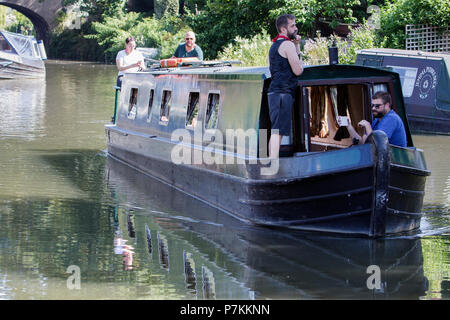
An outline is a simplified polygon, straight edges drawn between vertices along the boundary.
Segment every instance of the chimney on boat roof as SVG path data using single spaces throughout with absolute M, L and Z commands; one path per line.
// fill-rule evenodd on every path
M 332 45 L 332 46 L 328 48 L 329 54 L 329 63 L 330 65 L 334 65 L 338 64 L 338 49 L 336 45 L 336 41 L 334 39 Z

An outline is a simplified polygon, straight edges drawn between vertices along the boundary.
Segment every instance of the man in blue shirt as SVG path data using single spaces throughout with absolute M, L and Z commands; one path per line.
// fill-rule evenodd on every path
M 360 144 L 364 143 L 373 130 L 380 130 L 386 133 L 390 144 L 403 147 L 407 147 L 407 142 L 406 133 L 402 119 L 397 115 L 393 109 L 391 109 L 392 102 L 390 94 L 386 92 L 380 91 L 375 93 L 372 99 L 372 112 L 374 120 L 371 125 L 367 120 L 363 120 L 358 123 L 358 126 L 364 128 L 365 132 L 361 138 L 350 124 L 348 127 L 349 131 L 352 137 L 358 139 Z
M 172 58 L 174 58 L 197 57 L 199 60 L 203 60 L 203 54 L 202 50 L 200 46 L 196 45 L 195 40 L 196 40 L 194 32 L 190 31 L 186 33 L 185 38 L 185 43 L 180 44 L 177 48 Z

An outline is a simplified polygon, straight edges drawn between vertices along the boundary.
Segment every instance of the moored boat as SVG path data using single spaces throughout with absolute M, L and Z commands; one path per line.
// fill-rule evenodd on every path
M 248 68 L 204 63 L 196 66 L 172 68 L 156 68 L 146 72 L 125 74 L 120 95 L 120 101 L 112 123 L 105 126 L 109 155 L 245 222 L 261 225 L 374 237 L 411 231 L 419 229 L 426 176 L 430 174 L 426 166 L 423 151 L 414 147 L 407 120 L 398 73 L 359 66 L 333 65 L 307 67 L 298 79 L 291 135 L 283 142 L 279 159 L 267 159 L 267 145 L 271 130 L 267 101 L 267 88 L 271 81 L 268 68 Z M 371 114 L 369 106 L 372 94 L 381 89 L 391 93 L 395 110 L 403 120 L 407 131 L 408 147 L 404 148 L 390 145 L 385 134 L 376 130 L 364 145 L 354 145 L 345 128 L 337 125 L 337 117 L 347 117 L 354 127 L 362 119 L 371 120 Z
M 358 52 L 355 64 L 380 68 L 390 68 L 399 74 L 401 82 L 407 116 L 413 133 L 441 134 L 447 135 L 450 134 L 450 55 L 443 53 L 436 53 L 419 51 L 379 48 L 374 49 L 365 49 Z
M 45 66 L 44 61 L 46 58 L 45 49 L 42 42 L 38 42 L 34 37 L 9 32 L 0 30 L 0 79 L 12 79 L 35 78 L 41 78 L 45 77 Z

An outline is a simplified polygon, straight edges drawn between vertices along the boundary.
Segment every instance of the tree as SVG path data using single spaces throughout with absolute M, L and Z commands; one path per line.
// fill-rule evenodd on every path
M 268 30 L 273 23 L 272 19 L 269 15 L 271 8 L 276 7 L 281 0 L 269 0 L 265 1 L 255 0 L 210 0 L 202 10 L 196 15 L 192 13 L 186 17 L 187 24 L 190 25 L 197 34 L 197 43 L 201 46 L 206 58 L 215 58 L 222 49 L 229 44 L 233 44 L 238 36 L 241 38 L 249 38 L 266 30 Z
M 161 18 L 166 15 L 177 16 L 179 11 L 179 4 L 178 0 L 154 0 L 154 10 L 156 18 Z
M 405 28 L 407 24 L 427 24 L 438 27 L 447 28 L 450 24 L 450 2 L 447 0 L 395 0 L 385 4 L 381 9 L 380 15 L 381 28 L 379 32 L 380 43 L 382 47 L 395 48 L 404 49 L 406 37 Z
M 279 15 L 288 13 L 295 14 L 300 35 L 312 38 L 316 36 L 316 32 L 319 28 L 319 23 L 321 19 L 329 21 L 332 28 L 341 23 L 358 23 L 356 16 L 365 18 L 369 16 L 366 11 L 368 5 L 374 2 L 379 3 L 383 0 L 368 0 L 362 5 L 360 0 L 264 0 L 209 0 L 199 15 L 190 15 L 187 21 L 198 35 L 197 41 L 204 51 L 206 57 L 213 58 L 229 44 L 233 44 L 236 38 L 250 38 L 260 33 L 264 30 L 274 37 L 276 33 L 274 22 Z
M 81 11 L 89 13 L 89 20 L 94 21 L 101 21 L 104 16 L 117 16 L 125 12 L 125 9 L 127 1 L 125 0 L 62 0 L 62 4 L 66 7 L 72 5 L 79 5 Z
M 98 44 L 102 46 L 107 54 L 114 58 L 118 51 L 123 49 L 125 39 L 129 36 L 133 36 L 138 47 L 153 47 L 159 49 L 159 55 L 155 58 L 166 58 L 172 56 L 180 41 L 188 29 L 179 18 L 172 16 L 166 16 L 160 19 L 145 17 L 140 13 L 130 12 L 120 17 L 105 17 L 104 22 L 93 22 L 94 34 L 85 37 L 96 40 Z
M 319 20 L 325 20 L 330 22 L 330 27 L 334 28 L 340 23 L 346 23 L 351 24 L 357 22 L 357 18 L 354 15 L 354 10 L 361 4 L 359 0 L 336 0 L 332 1 L 326 0 L 281 0 L 281 5 L 276 9 L 270 11 L 270 16 L 275 19 L 278 15 L 288 13 L 295 14 L 299 29 L 299 33 L 310 37 L 314 37 L 319 27 Z

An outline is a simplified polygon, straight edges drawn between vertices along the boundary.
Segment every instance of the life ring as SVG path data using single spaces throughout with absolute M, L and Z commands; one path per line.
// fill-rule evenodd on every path
M 200 60 L 196 57 L 189 57 L 187 58 L 174 58 L 164 59 L 160 60 L 160 66 L 166 68 L 174 67 L 178 67 L 180 64 L 185 63 L 199 62 Z

